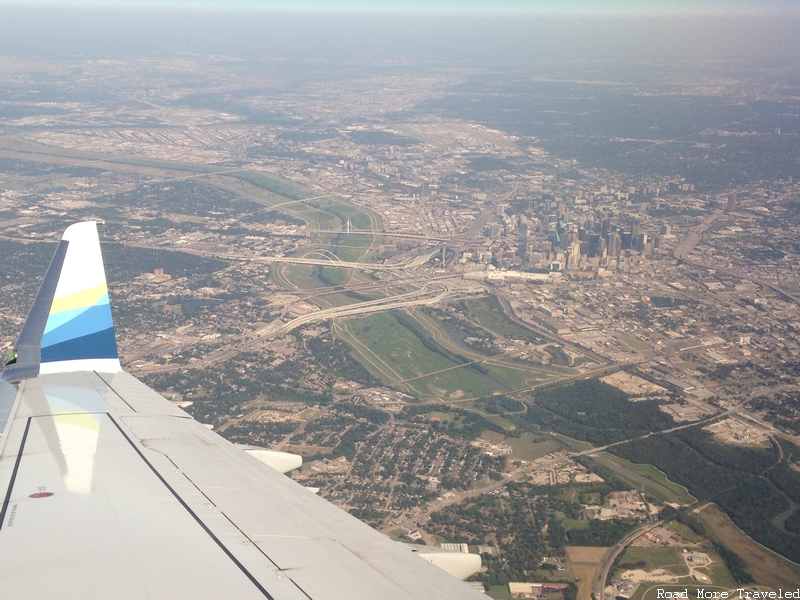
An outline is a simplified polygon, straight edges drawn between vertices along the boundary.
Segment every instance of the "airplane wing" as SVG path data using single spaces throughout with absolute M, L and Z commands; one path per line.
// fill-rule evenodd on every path
M 292 456 L 238 447 L 218 436 L 120 368 L 102 260 L 95 222 L 84 222 L 69 227 L 62 238 L 3 373 L 0 390 L 0 596 L 15 599 L 55 597 L 60 600 L 106 598 L 281 599 L 461 599 L 485 597 L 434 563 L 465 577 L 480 568 L 479 556 L 410 547 L 393 541 L 311 492 L 265 463 Z

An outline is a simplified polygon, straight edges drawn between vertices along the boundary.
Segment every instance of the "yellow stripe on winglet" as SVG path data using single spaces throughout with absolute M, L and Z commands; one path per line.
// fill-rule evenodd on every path
M 107 292 L 107 286 L 105 282 L 99 285 L 61 298 L 54 299 L 51 306 L 50 315 L 77 308 L 88 308 L 96 304 Z

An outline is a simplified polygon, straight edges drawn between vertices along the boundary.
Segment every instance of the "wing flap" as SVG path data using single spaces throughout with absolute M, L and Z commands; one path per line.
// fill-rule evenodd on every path
M 7 482 L 8 508 L 0 530 L 0 561 L 4 594 L 16 598 L 56 596 L 60 598 L 262 598 L 266 597 L 195 518 L 213 520 L 213 509 L 195 489 L 177 479 L 174 489 L 159 478 L 115 424 L 110 414 L 97 415 L 96 429 L 89 423 L 76 424 L 78 415 L 42 415 L 16 419 L 12 444 L 17 441 L 21 450 L 16 469 L 9 473 L 10 461 L 0 461 L 0 481 Z M 252 565 L 261 581 L 283 587 L 269 572 L 269 565 L 262 560 Z M 227 545 L 242 545 L 247 541 L 230 527 Z M 86 428 L 90 433 L 84 437 L 63 431 L 66 416 L 68 428 Z
M 436 589 L 436 598 L 467 598 L 473 591 L 439 568 L 421 559 L 406 547 L 391 540 L 254 458 L 194 421 L 168 422 L 161 418 L 130 415 L 123 418 L 126 425 L 145 447 L 165 456 L 222 513 L 254 542 L 274 564 L 312 598 L 345 599 L 370 597 L 369 590 L 381 590 L 380 598 L 427 598 Z M 350 582 L 342 587 L 334 585 L 337 581 Z

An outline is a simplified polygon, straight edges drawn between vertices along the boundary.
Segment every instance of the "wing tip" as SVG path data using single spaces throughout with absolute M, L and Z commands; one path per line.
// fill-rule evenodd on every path
M 86 370 L 105 372 L 121 371 L 110 304 L 107 294 L 98 301 L 92 291 L 107 285 L 96 221 L 83 221 L 71 225 L 65 230 L 21 331 L 13 352 L 4 366 L 2 379 L 13 381 L 34 377 L 41 372 L 53 373 Z M 80 317 L 91 308 L 91 319 Z M 104 312 L 98 319 L 98 311 Z

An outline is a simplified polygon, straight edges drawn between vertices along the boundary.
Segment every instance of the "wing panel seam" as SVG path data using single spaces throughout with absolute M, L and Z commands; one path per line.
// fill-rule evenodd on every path
M 123 429 L 111 415 L 107 414 L 108 417 L 134 450 L 161 482 L 171 493 L 181 505 L 229 558 L 265 597 L 271 600 L 276 600 L 261 584 L 255 577 L 233 554 L 225 545 L 210 529 L 170 485 L 152 464 L 145 456 Z
M 0 530 L 2 530 L 14 485 L 19 469 L 30 426 L 33 417 L 28 417 L 11 477 L 3 504 L 0 510 Z
M 130 408 L 133 413 L 139 413 L 130 403 L 128 403 L 122 395 L 118 393 L 114 387 L 99 373 L 95 371 L 95 374 L 115 395 L 118 398 L 126 405 Z

